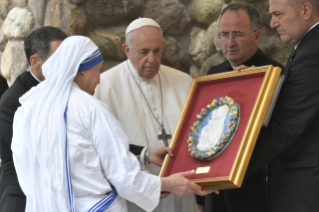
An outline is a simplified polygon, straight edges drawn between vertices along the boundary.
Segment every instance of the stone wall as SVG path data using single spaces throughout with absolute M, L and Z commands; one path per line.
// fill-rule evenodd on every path
M 218 38 L 218 18 L 220 10 L 227 4 L 237 2 L 247 2 L 257 7 L 261 11 L 263 36 L 259 47 L 268 55 L 284 65 L 292 48 L 281 42 L 276 31 L 269 27 L 270 19 L 267 0 L 139 0 L 0 0 L 0 43 L 1 73 L 7 79 L 10 86 L 15 78 L 29 66 L 24 53 L 23 40 L 31 31 L 42 26 L 54 26 L 63 30 L 69 35 L 84 35 L 90 37 L 100 48 L 105 60 L 103 71 L 127 59 L 121 47 L 125 39 L 124 34 L 127 25 L 133 20 L 139 17 L 149 17 L 154 19 L 162 26 L 166 44 L 163 55 L 162 63 L 189 73 L 194 77 L 204 75 L 211 66 L 219 64 L 225 60 L 222 54 Z

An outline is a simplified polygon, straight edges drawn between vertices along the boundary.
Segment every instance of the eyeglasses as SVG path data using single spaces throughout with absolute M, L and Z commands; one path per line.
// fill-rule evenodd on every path
M 260 29 L 257 29 L 249 33 L 245 34 L 238 32 L 236 32 L 231 35 L 230 34 L 226 32 L 219 33 L 219 38 L 224 41 L 228 41 L 229 37 L 232 36 L 232 37 L 234 40 L 239 41 L 243 39 L 247 36 L 253 33 L 254 33 L 258 30 Z

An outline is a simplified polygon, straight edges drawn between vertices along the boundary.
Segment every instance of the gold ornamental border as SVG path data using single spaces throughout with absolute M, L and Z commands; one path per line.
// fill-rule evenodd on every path
M 229 176 L 195 179 L 190 180 L 205 188 L 222 189 L 233 188 L 237 188 L 241 186 L 248 164 L 265 117 L 269 105 L 277 84 L 281 71 L 280 67 L 275 67 L 271 66 L 265 66 L 252 68 L 241 71 L 234 71 L 212 75 L 205 76 L 194 78 L 193 80 L 183 107 L 169 146 L 174 150 L 177 139 L 182 132 L 180 130 L 190 105 L 191 100 L 195 91 L 199 83 L 209 81 L 224 79 L 242 76 L 246 76 L 261 73 L 265 73 L 260 89 L 251 113 L 236 156 Z M 168 165 L 170 161 L 170 157 L 166 154 L 159 176 L 164 177 Z

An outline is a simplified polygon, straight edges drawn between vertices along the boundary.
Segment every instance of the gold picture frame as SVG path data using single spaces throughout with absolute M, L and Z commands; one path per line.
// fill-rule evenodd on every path
M 234 71 L 194 78 L 190 88 L 177 124 L 169 146 L 174 150 L 174 157 L 172 158 L 167 155 L 163 163 L 159 176 L 164 177 L 179 172 L 195 169 L 197 173 L 188 178 L 204 188 L 215 189 L 239 188 L 241 185 L 252 153 L 270 103 L 274 102 L 272 98 L 277 86 L 281 71 L 280 67 L 265 66 L 252 68 L 241 71 Z M 195 119 L 195 115 L 210 102 L 213 97 L 217 97 L 219 93 L 221 96 L 229 96 L 233 97 L 241 104 L 241 118 L 238 129 L 233 139 L 226 149 L 215 159 L 207 161 L 200 161 L 194 158 L 189 154 L 188 149 L 187 139 L 190 127 Z

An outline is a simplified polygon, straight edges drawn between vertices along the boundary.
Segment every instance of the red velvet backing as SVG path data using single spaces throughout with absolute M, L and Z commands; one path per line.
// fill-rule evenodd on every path
M 165 172 L 165 176 L 175 173 L 194 169 L 195 170 L 199 167 L 211 166 L 210 172 L 206 174 L 196 174 L 187 178 L 192 179 L 198 179 L 205 178 L 229 176 L 235 158 L 249 119 L 251 113 L 265 74 L 266 73 L 259 73 L 257 74 L 234 77 L 226 79 L 222 79 L 198 83 L 187 112 L 181 126 L 174 149 L 174 157 L 170 161 Z M 201 109 L 205 107 L 212 102 L 213 99 L 220 96 L 228 96 L 233 98 L 240 106 L 240 122 L 236 133 L 232 140 L 224 151 L 217 157 L 209 161 L 201 161 L 194 158 L 189 154 L 187 141 L 190 128 L 196 120 L 196 115 L 200 113 Z

